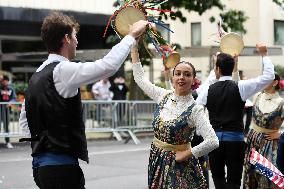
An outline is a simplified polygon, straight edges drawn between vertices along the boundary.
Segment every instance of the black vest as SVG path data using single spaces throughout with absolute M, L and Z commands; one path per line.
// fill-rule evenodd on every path
M 31 143 L 32 151 L 32 156 L 36 156 L 37 154 L 45 152 L 62 153 L 67 154 L 85 161 L 88 162 L 88 155 L 85 131 L 85 126 L 82 117 L 82 106 L 79 89 L 76 96 L 69 98 L 64 98 L 57 93 L 53 79 L 53 71 L 55 67 L 59 62 L 55 62 L 46 66 L 44 69 L 39 72 L 34 73 L 29 82 L 29 85 L 25 97 L 25 103 L 26 115 L 32 139 Z
M 207 107 L 209 114 L 209 118 L 214 130 L 217 131 L 232 131 L 243 132 L 244 128 L 243 123 L 243 111 L 245 103 L 241 98 L 238 86 L 236 82 L 229 80 L 224 81 L 219 81 L 209 87 L 208 91 L 207 102 Z

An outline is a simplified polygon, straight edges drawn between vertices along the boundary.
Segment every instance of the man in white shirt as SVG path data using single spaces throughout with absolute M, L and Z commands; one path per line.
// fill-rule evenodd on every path
M 95 99 L 98 100 L 111 100 L 113 96 L 113 94 L 110 90 L 111 85 L 108 79 L 109 78 L 107 78 L 100 80 L 101 81 L 95 83 L 92 87 L 92 92 L 94 96 Z
M 241 184 L 242 171 L 244 160 L 245 147 L 244 138 L 243 110 L 245 105 L 245 101 L 254 94 L 260 91 L 273 81 L 274 77 L 274 67 L 267 55 L 267 50 L 266 46 L 258 43 L 257 48 L 263 60 L 263 74 L 256 78 L 238 81 L 239 82 L 232 81 L 232 73 L 235 62 L 233 58 L 229 55 L 222 53 L 217 56 L 217 60 L 214 69 L 218 81 L 202 87 L 196 102 L 207 107 L 209 115 L 210 122 L 219 140 L 219 148 L 211 152 L 209 156 L 210 167 L 214 184 L 216 189 L 239 189 Z M 227 176 L 225 176 L 225 165 L 227 168 Z
M 139 21 L 130 26 L 129 34 L 122 39 L 120 43 L 113 47 L 111 51 L 103 58 L 94 62 L 79 63 L 71 62 L 76 53 L 76 48 L 78 43 L 76 35 L 79 30 L 79 25 L 72 17 L 59 13 L 52 13 L 44 19 L 41 30 L 41 35 L 49 53 L 48 59 L 38 68 L 31 78 L 22 108 L 19 121 L 20 125 L 30 133 L 31 137 L 20 140 L 23 141 L 31 141 L 33 161 L 33 174 L 35 182 L 39 188 L 50 189 L 64 189 L 68 188 L 83 189 L 85 184 L 84 175 L 78 163 L 78 159 L 88 162 L 88 155 L 84 124 L 82 116 L 82 105 L 80 95 L 79 87 L 112 75 L 117 71 L 128 55 L 132 46 L 136 43 L 136 38 L 143 34 L 148 23 L 145 21 Z
M 112 100 L 113 94 L 110 90 L 111 85 L 108 79 L 109 78 L 105 78 L 101 80 L 92 85 L 92 92 L 95 100 L 109 101 Z M 98 103 L 96 107 L 96 115 L 95 120 L 97 120 L 98 125 L 102 126 L 102 122 L 105 124 L 103 121 L 105 120 L 107 112 L 111 109 L 110 104 L 106 103 Z

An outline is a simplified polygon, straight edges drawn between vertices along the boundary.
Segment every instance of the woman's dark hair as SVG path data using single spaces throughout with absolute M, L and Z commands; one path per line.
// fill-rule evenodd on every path
M 74 28 L 78 33 L 80 27 L 73 17 L 70 17 L 61 13 L 57 12 L 52 12 L 51 14 L 46 17 L 45 18 L 42 25 L 41 30 L 41 36 L 44 43 L 49 53 L 53 52 L 57 53 L 60 49 L 62 46 L 62 40 L 66 34 L 70 35 L 70 38 Z
M 275 72 L 275 77 L 274 81 L 278 81 L 277 85 L 275 86 L 275 90 L 279 90 L 280 88 L 280 77 L 277 72 L 276 74 Z
M 219 67 L 220 69 L 220 73 L 221 71 L 222 76 L 231 76 L 233 71 L 235 62 L 233 57 L 231 55 L 223 53 L 221 53 L 217 55 L 216 67 Z
M 193 78 L 197 77 L 196 76 L 196 72 L 195 68 L 190 62 L 182 61 L 180 62 L 174 67 L 173 72 L 173 76 L 175 71 L 175 70 L 178 65 L 183 64 L 187 64 L 191 66 L 193 73 Z

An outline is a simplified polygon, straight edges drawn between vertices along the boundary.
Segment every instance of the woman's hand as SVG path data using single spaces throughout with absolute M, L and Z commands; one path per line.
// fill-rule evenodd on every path
M 135 46 L 131 48 L 131 55 L 132 63 L 138 63 L 140 61 L 139 58 L 139 53 L 138 48 L 135 44 Z
M 264 135 L 267 140 L 272 140 L 279 139 L 281 134 L 279 131 L 275 131 L 275 132 L 268 133 Z
M 165 79 L 165 81 L 170 81 L 170 69 L 165 66 L 164 67 L 164 71 L 163 71 Z
M 175 157 L 176 162 L 183 162 L 187 160 L 192 156 L 191 149 L 187 149 L 189 150 L 181 151 L 177 151 L 176 154 L 176 159 Z

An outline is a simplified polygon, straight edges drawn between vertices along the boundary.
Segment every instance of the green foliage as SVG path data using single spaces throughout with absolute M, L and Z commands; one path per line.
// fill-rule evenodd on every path
M 244 33 L 246 33 L 246 29 L 244 27 L 244 23 L 248 18 L 243 11 L 235 10 L 229 10 L 229 11 L 221 13 L 220 12 L 220 17 L 221 17 L 223 21 L 222 26 L 225 31 L 228 31 L 229 27 L 232 31 Z
M 219 8 L 220 10 L 224 10 L 225 6 L 226 5 L 222 4 L 220 0 L 193 0 L 191 1 L 187 0 L 183 0 L 175 1 L 171 0 L 164 4 L 162 4 L 162 9 L 167 9 L 171 10 L 172 8 L 176 8 L 178 9 L 183 8 L 189 12 L 193 11 L 197 12 L 201 15 L 207 10 L 212 8 L 215 7 Z M 246 31 L 243 25 L 244 23 L 248 18 L 243 11 L 230 9 L 232 10 L 224 11 L 220 14 L 218 15 L 223 19 L 223 24 L 222 26 L 226 32 L 229 28 L 233 31 L 241 32 L 242 33 L 246 33 Z M 174 19 L 179 18 L 182 22 L 186 22 L 186 19 L 182 14 L 179 10 L 175 12 L 170 14 L 171 19 L 176 20 Z M 211 22 L 215 22 L 216 18 L 212 16 L 209 20 Z M 165 13 L 161 13 L 162 16 L 166 19 L 168 19 L 168 17 Z
M 284 78 L 284 67 L 279 65 L 276 65 L 275 67 L 275 71 L 279 74 L 280 78 Z
M 201 15 L 206 11 L 210 9 L 215 7 L 220 9 L 220 10 L 224 11 L 225 7 L 225 4 L 222 4 L 221 0 L 169 0 L 169 1 L 161 5 L 161 8 L 170 10 L 173 8 L 179 10 L 175 12 L 170 14 L 170 18 L 174 20 L 176 20 L 176 18 L 179 18 L 183 23 L 186 22 L 186 17 L 184 17 L 179 9 L 183 8 L 189 12 L 193 11 L 199 13 L 199 15 Z M 244 30 L 243 24 L 247 19 L 243 11 L 233 10 L 229 10 L 220 15 L 222 19 L 224 19 L 224 30 L 226 27 L 226 29 L 230 28 L 234 31 L 239 31 L 245 33 L 246 33 L 245 28 Z M 280 6 L 284 6 L 284 0 L 273 0 L 273 2 L 274 2 Z M 168 19 L 168 18 L 167 14 L 163 13 L 160 14 L 166 19 Z M 210 21 L 210 22 L 214 22 L 216 18 L 212 17 L 211 16 Z M 240 18 L 239 22 L 238 23 L 238 18 Z
M 142 65 L 150 65 L 152 60 L 152 56 L 153 56 L 151 53 L 150 48 L 149 50 L 148 45 L 150 42 L 149 40 L 146 36 L 146 40 L 140 40 L 138 45 L 139 51 L 140 60 Z
M 159 20 L 163 18 L 172 20 L 181 19 L 179 20 L 184 23 L 188 20 L 183 15 L 180 9 L 184 9 L 188 12 L 192 12 L 191 11 L 199 13 L 200 16 L 206 11 L 214 7 L 218 8 L 224 11 L 225 5 L 221 3 L 221 0 L 170 0 L 165 3 L 161 4 L 161 9 L 165 9 L 170 10 L 175 9 L 175 11 L 170 13 L 171 14 L 161 12 Z M 244 22 L 248 19 L 242 11 L 234 10 L 230 10 L 219 15 L 224 19 L 223 24 L 224 22 L 223 28 L 226 29 L 230 28 L 231 30 L 245 33 L 246 31 L 243 26 Z M 139 47 L 140 60 L 143 65 L 151 65 L 152 56 L 147 47 L 150 42 L 148 38 L 145 42 L 140 42 Z M 130 99 L 139 99 L 137 93 L 138 93 L 138 89 L 134 82 L 133 77 L 131 77 L 130 88 L 131 88 L 130 95 Z M 116 0 L 114 4 L 115 7 L 119 6 L 122 0 Z M 215 18 L 210 18 L 210 22 L 215 22 Z M 114 41 L 118 40 L 112 37 L 109 41 Z M 181 46 L 176 45 L 178 50 Z
M 274 2 L 280 6 L 282 6 L 284 4 L 284 0 L 273 0 L 273 2 Z
M 113 45 L 119 43 L 120 41 L 119 37 L 116 35 L 111 35 L 107 37 L 106 42 L 108 44 L 112 44 Z
M 166 89 L 166 85 L 165 82 L 158 82 L 160 83 L 155 83 L 156 86 Z
M 20 82 L 15 82 L 14 84 L 13 82 L 13 87 L 16 93 L 17 94 L 22 93 L 20 94 L 24 94 L 28 86 L 28 83 Z
M 199 13 L 201 16 L 206 10 L 216 7 L 222 10 L 223 10 L 224 6 L 220 1 L 221 0 L 169 0 L 169 1 L 161 5 L 161 8 L 164 9 L 170 10 L 173 8 L 178 9 L 178 10 L 173 13 L 170 14 L 170 18 L 176 20 L 174 19 L 178 18 L 184 23 L 187 21 L 185 17 L 183 16 L 181 11 L 179 9 L 184 8 L 185 10 L 189 12 L 193 11 Z M 166 19 L 168 19 L 168 18 L 167 14 L 163 13 L 160 14 Z
M 246 33 L 246 29 L 244 28 L 243 24 L 248 18 L 243 11 L 232 10 L 225 12 L 220 14 L 220 15 L 223 20 L 223 24 L 222 26 L 224 30 L 228 30 L 228 28 L 231 28 L 233 32 L 234 31 L 238 31 L 244 33 Z

